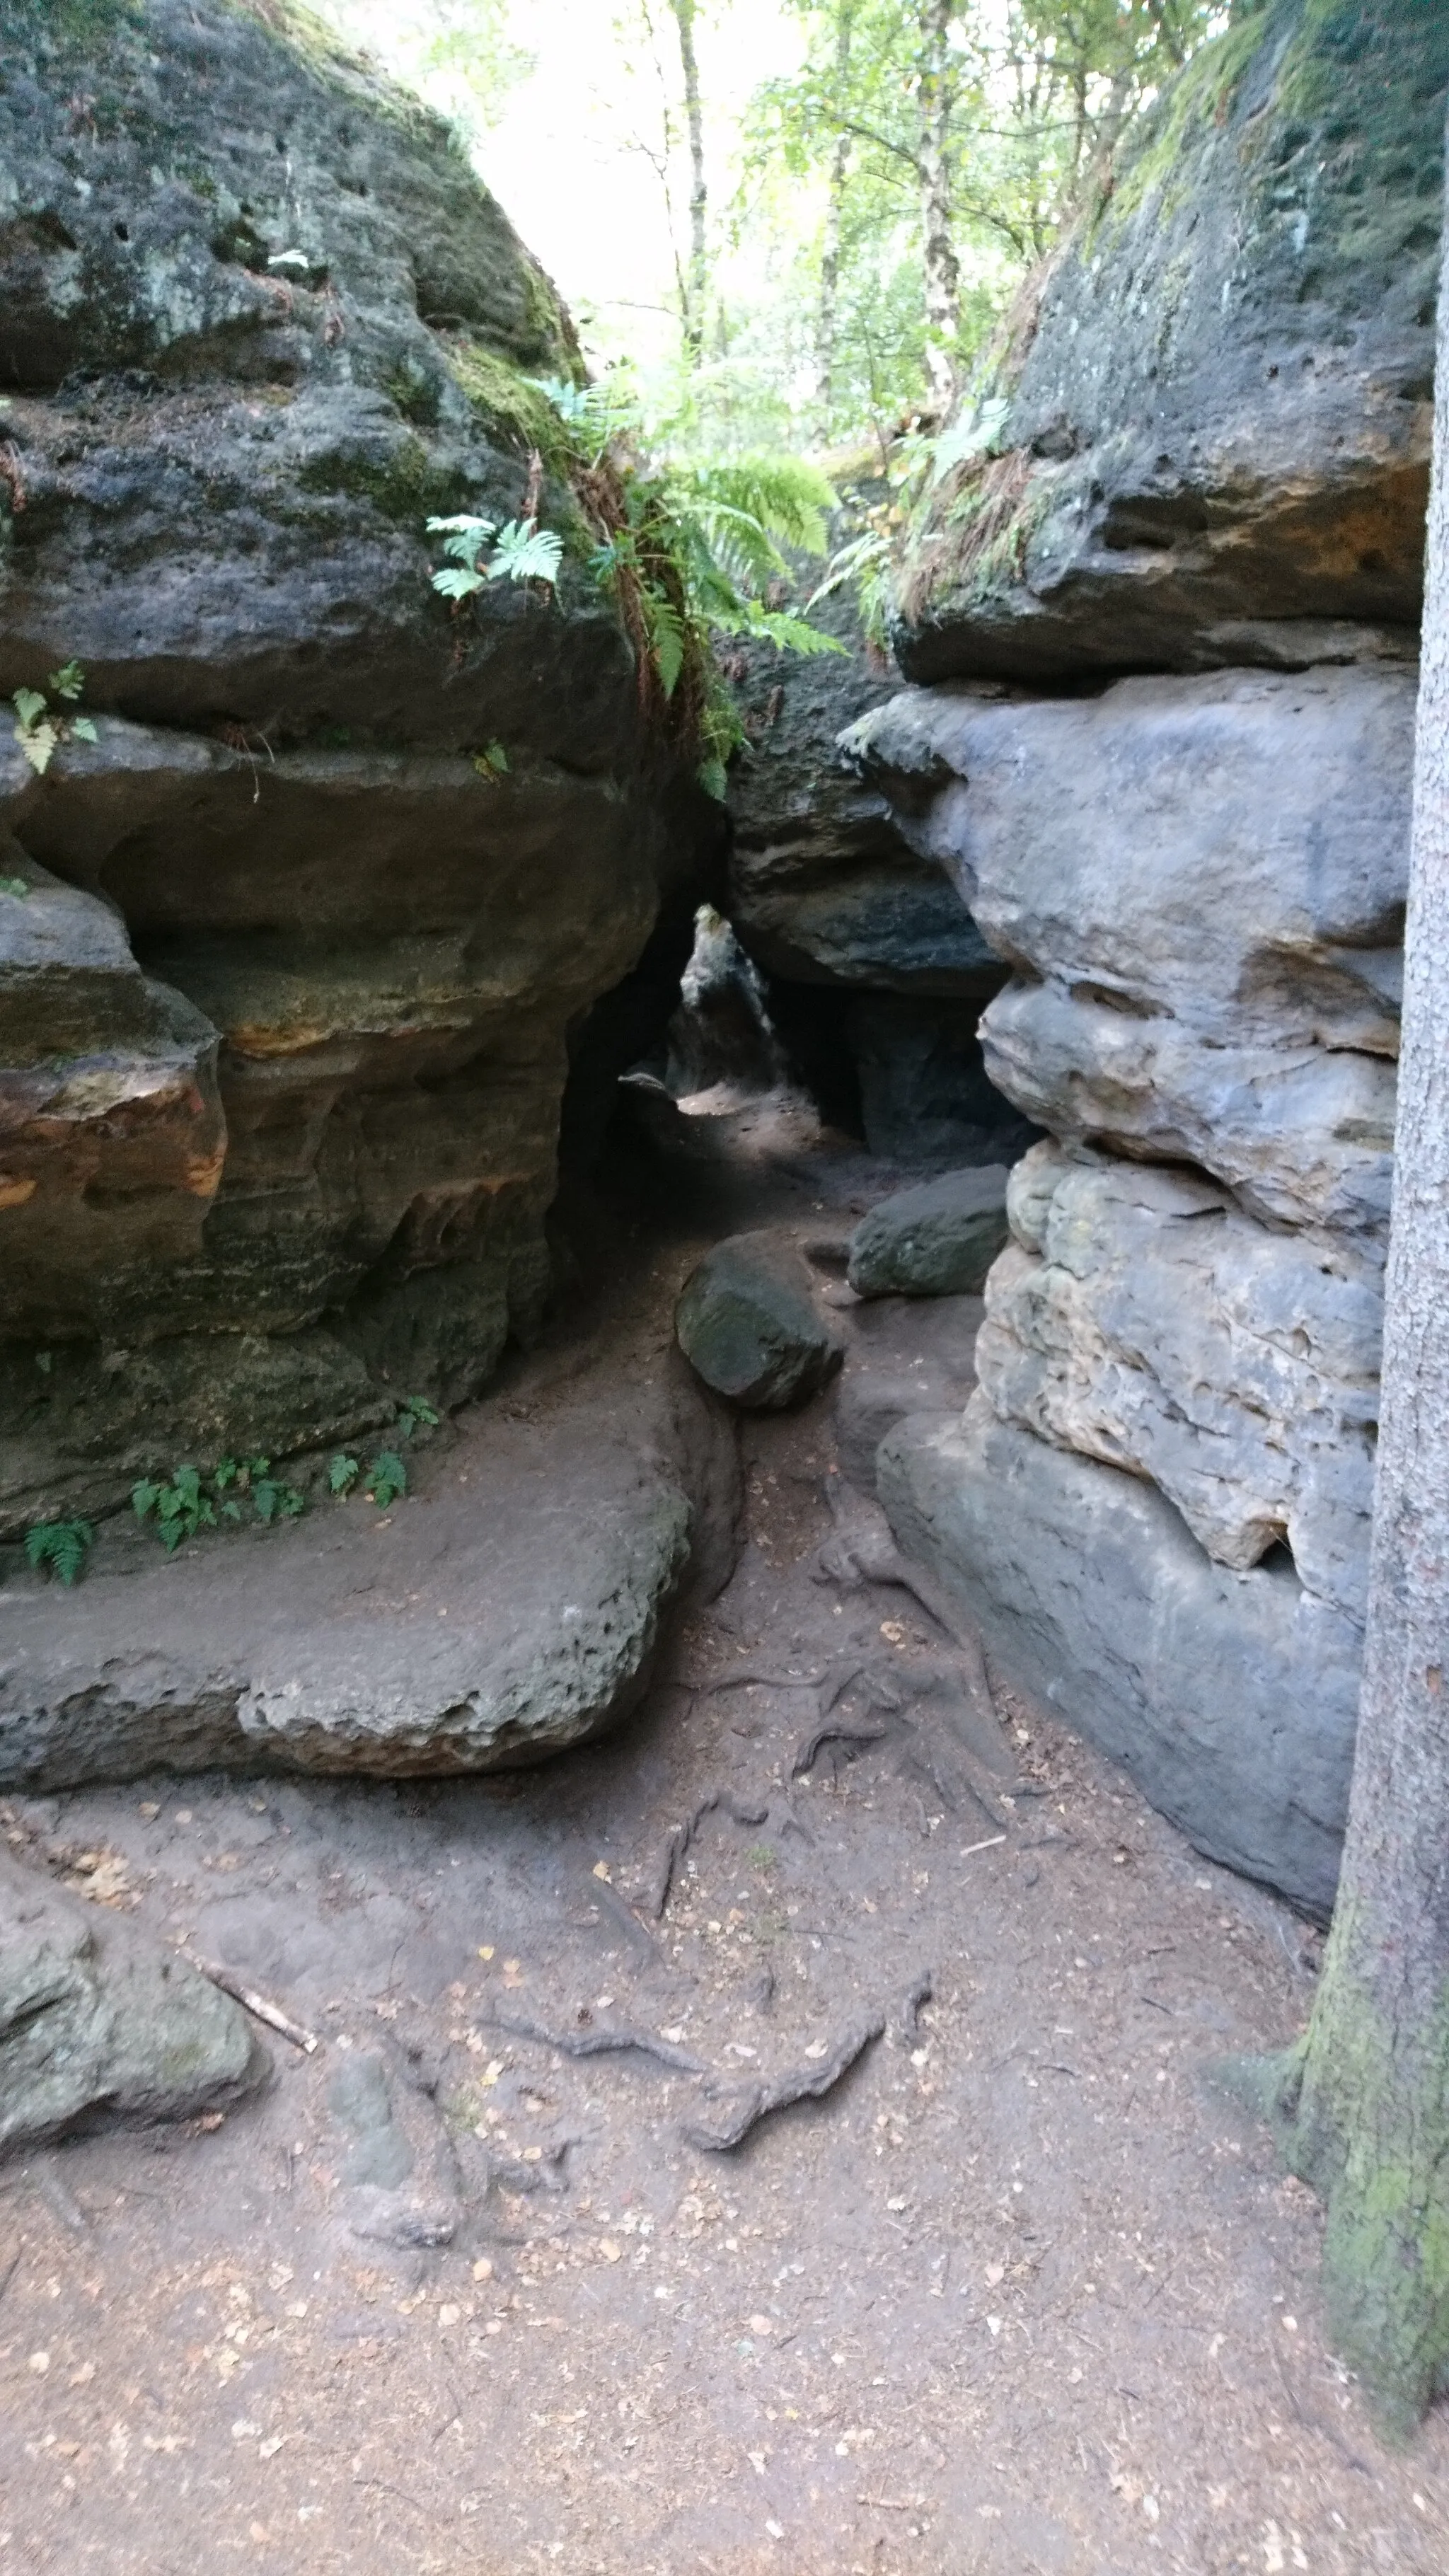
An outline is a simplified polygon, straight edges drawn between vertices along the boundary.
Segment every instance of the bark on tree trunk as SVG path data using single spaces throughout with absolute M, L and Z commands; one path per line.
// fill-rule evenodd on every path
M 1449 2380 L 1449 260 L 1439 303 L 1435 446 L 1415 770 L 1401 1067 L 1365 1660 L 1350 1814 L 1338 1900 L 1314 2012 L 1304 2040 L 1277 2069 L 1276 2101 L 1290 2163 L 1326 2200 L 1325 2283 L 1336 2346 L 1362 2377 L 1388 2429 L 1406 2435 Z
M 950 125 L 954 102 L 949 43 L 953 0 L 922 0 L 918 89 L 925 309 L 927 326 L 926 367 L 933 405 L 944 420 L 957 392 L 957 348 L 960 320 L 959 265 L 952 236 Z
M 822 244 L 820 286 L 816 338 L 816 405 L 823 433 L 828 434 L 832 402 L 844 207 L 852 138 L 844 129 L 838 133 L 831 153 Z M 844 113 L 852 37 L 853 5 L 841 5 L 837 26 L 834 70 L 836 99 Z
M 670 0 L 677 27 L 683 77 L 691 176 L 689 207 L 690 249 L 684 284 L 683 333 L 686 353 L 694 361 L 703 353 L 708 275 L 707 192 L 702 103 L 695 40 L 696 0 Z

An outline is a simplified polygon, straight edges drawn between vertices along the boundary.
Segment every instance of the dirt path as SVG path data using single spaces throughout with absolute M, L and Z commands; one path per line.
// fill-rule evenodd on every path
M 261 2102 L 195 2135 L 86 2141 L 0 2175 L 0 2573 L 97 2567 L 117 2576 L 193 2576 L 197 2568 L 634 2576 L 771 2569 L 793 2576 L 1131 2576 L 1139 2570 L 1440 2576 L 1449 2558 L 1449 2418 L 1441 2410 L 1407 2460 L 1383 2453 L 1321 2335 L 1315 2205 L 1200 2077 L 1215 2055 L 1291 2033 L 1310 1999 L 1316 1938 L 1275 1902 L 1200 1861 L 1102 1762 L 999 1684 L 990 1718 L 952 1641 L 900 1588 L 819 1580 L 835 1454 L 829 1398 L 799 1417 L 747 1424 L 747 1543 L 729 1589 L 677 1635 L 645 1707 L 621 1735 L 551 1768 L 478 1783 L 362 1786 L 201 1778 L 11 1803 L 7 1828 L 99 1896 L 244 1975 L 320 2036 L 311 2055 L 277 2041 L 277 2081 Z M 652 1338 L 701 1239 L 741 1222 L 840 1216 L 863 1181 L 859 1163 L 759 1131 L 745 1160 L 682 1189 L 624 1290 L 593 1303 L 588 1350 Z M 464 1473 L 500 1411 L 559 1404 L 589 1365 L 577 1324 L 514 1374 L 425 1472 Z M 859 2041 L 855 2063 L 823 2097 L 766 2115 L 732 2152 L 691 2142 L 739 2123 L 771 2088 L 816 2082 Z M 579 2045 L 634 2032 L 660 2052 Z

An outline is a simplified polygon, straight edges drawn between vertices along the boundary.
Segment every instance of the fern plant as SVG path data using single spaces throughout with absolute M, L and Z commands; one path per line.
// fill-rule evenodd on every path
M 556 584 L 563 554 L 563 539 L 556 532 L 539 527 L 533 515 L 503 523 L 462 513 L 449 517 L 429 517 L 427 532 L 442 535 L 449 562 L 432 574 L 432 588 L 456 605 L 486 588 L 490 582 L 507 579 L 522 584 L 537 582 L 551 588 Z
M 383 1450 L 374 1458 L 368 1470 L 363 1489 L 380 1509 L 387 1509 L 393 1501 L 406 1493 L 408 1481 L 406 1466 L 396 1451 Z
M 199 1469 L 185 1464 L 174 1467 L 170 1480 L 139 1480 L 131 1489 L 132 1506 L 138 1520 L 145 1521 L 154 1517 L 158 1533 L 169 1554 L 204 1528 L 217 1526 L 217 1512 L 213 1501 L 204 1488 Z
M 34 1525 L 26 1532 L 25 1549 L 29 1564 L 37 1570 L 44 1567 L 67 1588 L 72 1588 L 84 1571 L 95 1536 L 92 1525 L 83 1519 L 74 1517 Z
M 821 470 L 798 458 L 764 457 L 709 461 L 649 460 L 642 410 L 622 370 L 583 388 L 553 378 L 534 381 L 557 415 L 566 439 L 574 494 L 597 539 L 588 566 L 596 583 L 616 599 L 633 641 L 645 708 L 669 717 L 669 730 L 693 746 L 702 785 L 722 801 L 728 760 L 745 739 L 734 702 L 714 661 L 713 639 L 751 636 L 800 653 L 838 653 L 846 648 L 801 617 L 770 605 L 771 588 L 791 575 L 785 548 L 821 557 L 828 551 L 828 519 L 837 499 Z
M 69 738 L 97 741 L 96 727 L 89 717 L 69 712 L 83 696 L 85 674 L 80 663 L 72 658 L 47 677 L 46 692 L 22 687 L 15 691 L 11 703 L 15 711 L 17 739 L 24 758 L 37 775 L 44 776 L 57 748 Z M 52 707 L 51 696 L 61 703 Z
M 418 1396 L 412 1396 L 405 1399 L 398 1409 L 395 1427 L 401 1438 L 408 1441 L 421 1428 L 431 1429 L 437 1427 L 440 1421 L 440 1413 L 428 1401 Z

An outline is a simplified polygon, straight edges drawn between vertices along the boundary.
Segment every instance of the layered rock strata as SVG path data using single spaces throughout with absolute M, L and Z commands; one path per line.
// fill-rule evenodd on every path
M 1131 1765 L 1146 1791 L 1209 1849 L 1320 1910 L 1332 1896 L 1322 1837 L 1340 1827 L 1350 1758 L 1371 1504 L 1414 697 L 1412 676 L 1372 666 L 1289 676 L 1243 672 L 1122 682 L 1094 698 L 992 706 L 950 690 L 906 693 L 849 737 L 852 757 L 885 788 L 899 775 L 913 835 L 954 874 L 987 934 L 1017 969 L 981 1021 L 985 1060 L 1004 1091 L 1054 1130 L 1013 1171 L 1008 1205 L 1013 1240 L 989 1274 L 974 1396 L 958 1436 L 906 1424 L 882 1456 L 883 1491 L 903 1539 L 950 1568 L 1032 1677 Z M 1313 1833 L 1305 1843 L 1290 1790 L 1298 1740 L 1314 1750 Z M 1216 1772 L 1237 1765 L 1230 1830 Z M 1125 1477 L 1154 1492 L 1151 1507 L 1122 1492 Z M 1241 1664 L 1260 1680 L 1221 1694 Z
M 945 871 L 915 845 L 877 785 L 835 758 L 840 732 L 892 699 L 899 679 L 885 657 L 868 646 L 846 585 L 819 602 L 811 615 L 846 648 L 841 655 L 791 659 L 757 647 L 741 655 L 737 684 L 748 743 L 732 770 L 728 908 L 741 940 L 767 978 L 771 1012 L 800 1069 L 830 1115 L 859 1129 L 875 1152 L 904 1159 L 992 1161 L 1030 1141 L 1031 1130 L 1013 1113 L 984 1073 L 975 1029 L 981 1008 L 1003 982 L 1003 968 Z
M 976 673 L 1032 680 L 1145 667 L 1294 666 L 1361 653 L 1412 654 L 1419 615 L 1430 437 L 1449 25 L 1436 0 L 1270 0 L 1196 55 L 1106 171 L 1100 194 L 1046 270 L 1032 279 L 974 396 L 954 465 L 947 445 L 908 568 L 897 648 L 909 677 L 923 681 Z
M 1011 975 L 981 1021 L 986 1070 L 1049 1135 L 1012 1173 L 1009 1244 L 987 1278 L 976 1391 L 957 1420 L 905 1419 L 881 1443 L 877 1479 L 898 1534 L 966 1597 L 1001 1654 L 1114 1754 L 1202 1848 L 1322 1914 L 1331 1904 L 1350 1772 L 1367 1568 L 1408 838 L 1432 252 L 1449 30 L 1414 0 L 1324 10 L 1283 0 L 1203 50 L 1120 161 L 1112 202 L 1043 280 L 1035 336 L 1015 351 L 995 457 L 941 486 L 902 641 L 908 670 L 955 675 L 870 712 L 844 739 L 858 779 L 881 790 L 913 848 L 946 870 Z M 996 684 L 1035 673 L 1071 681 L 1070 693 L 1033 700 Z
M 569 374 L 577 359 L 557 298 L 440 122 L 337 51 L 306 12 L 209 0 L 153 0 L 97 13 L 0 0 L 0 154 L 11 184 L 0 226 L 0 692 L 79 660 L 97 739 L 63 738 L 42 777 L 0 715 L 0 822 L 13 836 L 0 885 L 0 1526 L 118 1500 L 132 1475 L 179 1457 L 311 1448 L 388 1419 L 400 1391 L 456 1400 L 486 1380 L 508 1335 L 529 1333 L 548 1285 L 545 1233 L 569 1044 L 590 1004 L 629 970 L 648 938 L 669 860 L 663 783 L 645 779 L 630 653 L 615 613 L 579 565 L 583 542 L 534 376 Z M 567 541 L 556 596 L 498 580 L 455 616 L 431 590 L 427 516 L 467 510 L 500 522 L 534 507 Z

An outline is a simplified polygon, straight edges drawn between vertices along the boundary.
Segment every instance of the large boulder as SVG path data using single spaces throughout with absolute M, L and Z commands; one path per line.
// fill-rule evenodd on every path
M 0 1854 L 0 2154 L 111 2121 L 147 2122 L 183 2118 L 236 2102 L 264 2082 L 271 2061 L 240 2007 L 181 1959 L 152 1946 L 130 1924 L 66 1894 L 40 1873 Z
M 104 1541 L 62 1615 L 39 1580 L 6 1587 L 6 1659 L 0 1679 L 0 1787 L 36 1789 L 205 1767 L 386 1776 L 480 1772 L 542 1759 L 590 1738 L 631 1710 L 646 1688 L 665 1621 L 690 1580 L 716 1589 L 731 1567 L 736 1466 L 730 1426 L 676 1363 L 677 1377 L 620 1365 L 611 1384 L 527 1420 L 489 1406 L 467 1433 L 413 1468 L 414 1491 L 381 1516 L 364 1500 L 321 1507 L 284 1531 L 248 1526 L 193 1541 L 169 1562 L 146 1533 Z
M 1008 1668 L 1127 1769 L 1144 1795 L 1209 1856 L 1270 1885 L 1321 1918 L 1332 1908 L 1347 1801 L 1357 1706 L 1360 1633 L 1353 1620 L 1302 1587 L 1290 1566 L 1271 1562 L 1241 1573 L 1210 1560 L 1172 1505 L 1144 1478 L 1046 1445 L 1029 1431 L 997 1420 L 983 1392 L 975 1394 L 960 1418 L 911 1417 L 884 1438 L 876 1485 L 900 1544 L 955 1594 Z
M 676 1309 L 676 1337 L 692 1367 L 708 1387 L 748 1410 L 783 1410 L 820 1389 L 842 1364 L 843 1345 L 824 1322 L 815 1305 L 807 1265 L 791 1245 L 763 1230 L 725 1239 L 704 1258 L 686 1284 Z
M 991 705 L 960 691 L 907 691 L 853 729 L 850 756 L 887 790 L 920 846 L 947 866 L 992 944 L 1020 970 L 981 1021 L 987 1073 L 1021 1110 L 1061 1137 L 1109 1145 L 1132 1156 L 1203 1165 L 1263 1218 L 1381 1247 L 1388 1213 L 1415 692 L 1413 672 L 1344 668 L 1291 677 L 1254 672 L 1125 680 L 1096 696 Z
M 1228 1191 L 1196 1176 L 1038 1144 L 1012 1174 L 1010 1205 L 1015 1242 L 991 1270 L 975 1363 L 994 1412 L 1060 1447 L 1145 1475 L 1176 1505 L 1196 1539 L 1217 1563 L 1244 1570 L 1286 1542 L 1305 1590 L 1361 1620 L 1364 1614 L 1382 1327 L 1382 1287 L 1376 1267 L 1345 1254 L 1330 1257 L 1294 1231 L 1270 1231 L 1240 1212 Z
M 847 1274 L 849 1286 L 861 1297 L 979 1295 L 991 1264 L 1007 1238 L 1007 1170 L 999 1165 L 947 1173 L 881 1200 L 860 1222 L 851 1239 Z
M 80 660 L 95 739 L 65 732 L 42 776 L 0 716 L 0 821 L 18 846 L 0 876 L 0 1534 L 60 1511 L 104 1509 L 137 1473 L 178 1458 L 314 1448 L 388 1419 L 399 1388 L 455 1402 L 486 1381 L 507 1338 L 533 1331 L 549 1284 L 545 1235 L 568 1055 L 592 1003 L 632 969 L 655 921 L 661 878 L 696 826 L 675 781 L 645 771 L 630 651 L 616 612 L 588 576 L 550 408 L 528 379 L 577 367 L 571 329 L 550 287 L 440 121 L 348 56 L 291 0 L 146 0 L 97 11 L 1 0 L 0 386 L 7 391 L 0 496 L 0 692 Z M 555 601 L 499 580 L 456 616 L 430 588 L 429 513 L 514 517 L 533 499 L 567 544 Z
M 921 681 L 981 673 L 1022 678 L 1252 662 L 1289 666 L 1411 648 L 1419 614 L 1430 439 L 1449 19 L 1436 0 L 1270 0 L 1198 52 L 1115 156 L 1092 205 L 1049 267 L 1030 283 L 941 463 L 906 572 L 897 647 L 908 676 Z

